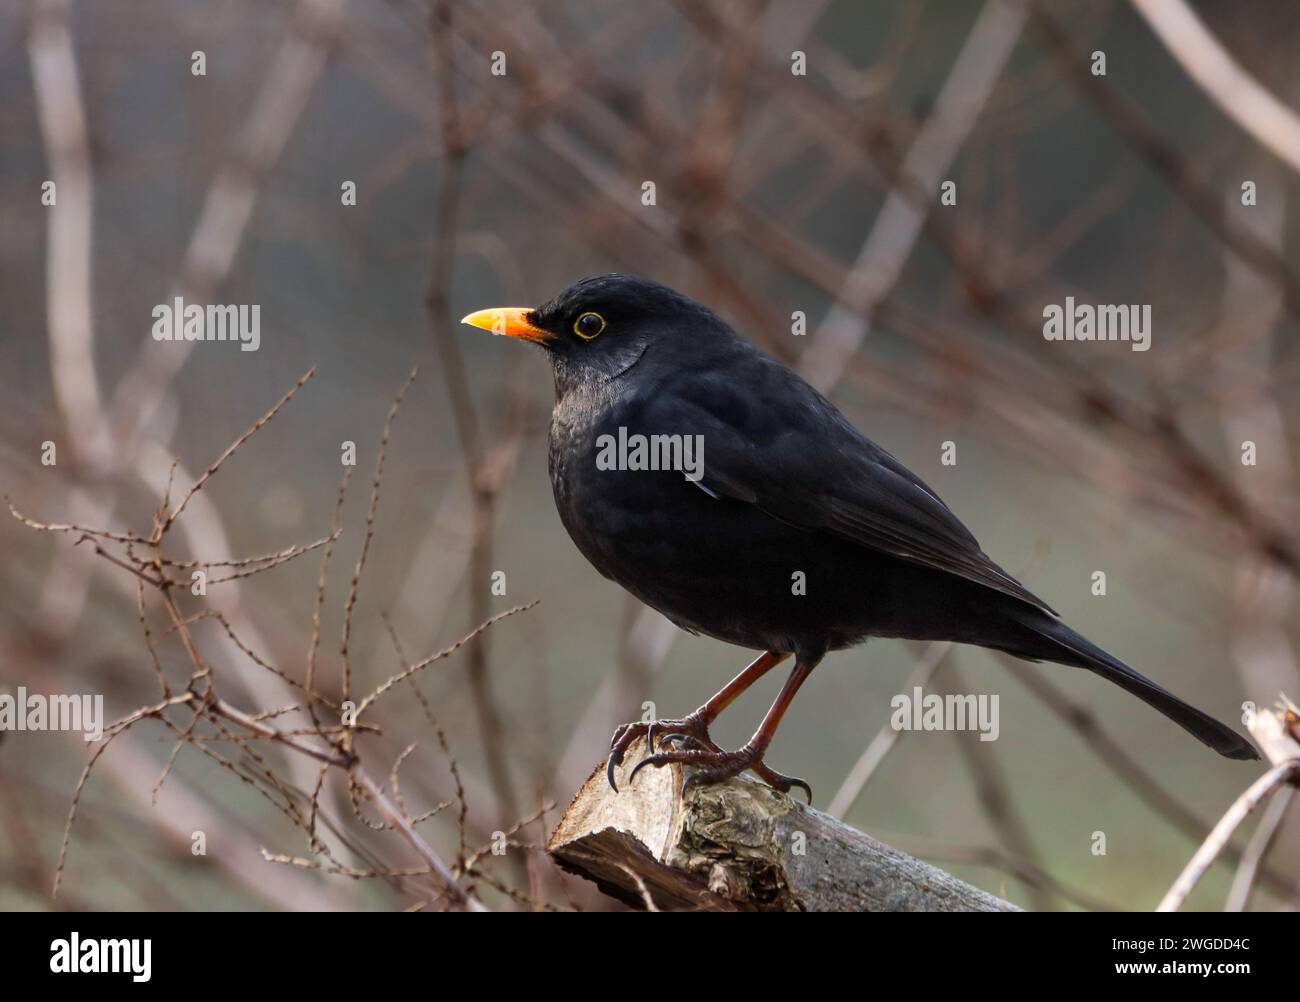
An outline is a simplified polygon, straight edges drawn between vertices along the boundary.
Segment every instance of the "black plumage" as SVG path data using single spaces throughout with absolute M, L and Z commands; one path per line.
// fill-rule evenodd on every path
M 796 688 L 826 652 L 850 647 L 872 636 L 961 642 L 997 649 L 1022 658 L 1087 668 L 1136 695 L 1217 751 L 1231 758 L 1257 758 L 1254 748 L 1231 729 L 1187 704 L 1071 630 L 1038 598 L 991 560 L 944 502 L 895 458 L 859 433 L 831 403 L 788 368 L 758 350 L 709 309 L 662 285 L 629 276 L 605 275 L 580 281 L 537 310 L 482 311 L 465 321 L 541 343 L 553 362 L 557 398 L 550 431 L 549 466 L 558 512 L 574 543 L 597 569 L 683 628 L 766 653 L 721 693 L 685 719 L 663 723 L 686 747 L 653 753 L 646 762 L 684 761 L 702 766 L 694 781 L 711 781 L 750 767 L 782 789 L 796 782 L 762 766 L 761 755 Z M 796 670 L 753 740 L 738 752 L 723 752 L 708 738 L 707 724 L 748 684 L 788 654 L 796 656 Z M 596 455 L 622 428 L 624 436 L 700 436 L 703 463 L 696 481 L 678 470 L 599 469 Z M 631 740 L 655 728 L 628 724 L 616 735 L 609 774 Z M 791 585 L 797 572 L 804 576 L 804 594 Z

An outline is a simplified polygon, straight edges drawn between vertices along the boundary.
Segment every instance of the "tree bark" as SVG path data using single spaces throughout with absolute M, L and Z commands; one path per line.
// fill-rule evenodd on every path
M 548 851 L 561 867 L 594 881 L 606 894 L 638 908 L 762 911 L 1017 911 L 1016 907 L 747 777 L 682 792 L 683 768 L 678 765 L 644 769 L 630 785 L 626 773 L 645 753 L 644 742 L 633 745 L 616 774 L 620 790 L 617 794 L 607 784 L 603 763 L 596 768 L 573 799 L 548 843 Z

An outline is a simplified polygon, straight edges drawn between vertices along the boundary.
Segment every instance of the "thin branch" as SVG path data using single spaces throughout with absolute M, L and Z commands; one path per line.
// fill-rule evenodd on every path
M 447 892 L 457 903 L 471 911 L 488 911 L 486 907 L 477 897 L 460 886 L 451 872 L 432 848 L 415 829 L 388 800 L 378 785 L 362 770 L 356 770 L 356 776 L 390 824 L 402 834 L 410 846 L 420 855 L 443 884 Z
M 490 617 L 470 632 L 449 646 L 412 665 L 403 671 L 389 678 L 382 683 L 358 705 L 355 717 L 359 720 L 364 710 L 395 685 L 427 667 L 435 662 L 443 659 L 474 639 L 494 624 L 515 614 L 529 610 L 539 604 L 540 600 L 535 600 L 526 604 L 516 606 Z
M 317 372 L 314 366 L 301 376 L 294 386 L 265 414 L 227 448 L 205 471 L 188 490 L 177 505 L 164 520 L 151 542 L 156 543 L 167 533 L 171 526 L 184 510 L 191 499 L 218 471 L 224 462 L 232 455 L 250 438 L 270 421 Z
M 366 527 L 360 551 L 351 577 L 348 595 L 345 603 L 340 651 L 342 671 L 341 700 L 346 702 L 350 697 L 351 677 L 349 650 L 353 613 L 358 597 L 360 579 L 365 566 L 374 533 L 374 524 L 379 502 L 387 448 L 393 424 L 405 395 L 418 373 L 418 367 L 411 370 L 391 404 L 385 419 L 380 439 L 366 518 Z
M 1295 787 L 1287 786 L 1278 792 L 1269 804 L 1265 814 L 1247 845 L 1233 880 L 1224 909 L 1231 912 L 1243 911 L 1248 903 L 1262 865 L 1281 827 L 1295 793 Z
M 1300 761 L 1290 760 L 1274 766 L 1238 797 L 1215 826 L 1156 908 L 1159 913 L 1177 911 L 1198 882 L 1214 862 L 1242 821 L 1271 794 L 1281 786 L 1300 777 Z
M 1293 170 L 1300 173 L 1300 118 L 1237 63 L 1184 0 L 1132 0 L 1133 5 L 1183 68 L 1225 114 Z

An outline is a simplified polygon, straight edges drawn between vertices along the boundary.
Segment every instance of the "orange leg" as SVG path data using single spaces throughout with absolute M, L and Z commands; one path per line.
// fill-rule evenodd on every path
M 649 751 L 654 751 L 656 732 L 661 732 L 660 742 L 672 739 L 684 741 L 691 740 L 702 747 L 722 753 L 709 737 L 708 728 L 730 704 L 772 668 L 791 655 L 787 652 L 767 651 L 760 655 L 713 696 L 685 718 L 624 724 L 614 733 L 607 765 L 607 778 L 611 787 L 617 791 L 614 775 L 615 767 L 621 763 L 628 747 L 638 738 L 645 736 Z
M 699 747 L 654 751 L 652 745 L 648 755 L 637 764 L 628 778 L 629 783 L 641 768 L 648 765 L 657 767 L 671 763 L 698 766 L 686 779 L 685 787 L 721 782 L 750 768 L 770 785 L 784 793 L 797 786 L 803 789 L 811 803 L 811 789 L 805 781 L 778 773 L 766 766 L 763 757 L 786 711 L 803 683 L 822 658 L 798 658 L 792 672 L 752 737 L 741 749 L 733 752 L 723 751 L 710 741 L 701 741 L 689 731 L 664 735 L 663 741 L 675 736 L 693 740 Z M 714 710 L 714 716 L 755 679 L 745 677 L 765 659 L 760 658 L 691 717 L 700 717 L 715 701 L 719 704 Z M 780 658 L 773 655 L 776 659 L 762 668 L 755 677 L 779 662 Z

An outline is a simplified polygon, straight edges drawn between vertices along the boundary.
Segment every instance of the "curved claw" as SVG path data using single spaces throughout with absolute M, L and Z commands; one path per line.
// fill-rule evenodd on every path
M 800 778 L 787 776 L 773 770 L 760 761 L 749 767 L 767 784 L 782 793 L 789 793 L 792 788 L 797 787 L 804 792 L 809 806 L 812 802 L 812 793 L 810 785 L 804 780 Z
M 629 787 L 632 784 L 638 772 L 647 765 L 659 766 L 667 763 L 669 760 L 664 757 L 665 753 L 654 753 L 646 756 L 640 760 L 629 775 L 628 780 Z
M 811 806 L 812 800 L 812 793 L 810 785 L 804 780 L 793 777 L 790 781 L 790 786 L 799 788 L 805 793 L 807 805 Z M 783 792 L 789 792 L 788 790 Z
M 708 765 L 717 763 L 718 757 L 727 755 L 711 741 L 705 724 L 694 714 L 679 720 L 662 720 L 626 723 L 617 728 L 613 736 L 606 765 L 606 777 L 611 789 L 617 793 L 619 789 L 615 777 L 616 768 L 623 763 L 626 750 L 640 737 L 644 736 L 648 753 L 625 779 L 629 785 L 644 765 L 661 766 L 670 763 Z M 679 742 L 681 747 L 656 752 L 656 745 L 663 749 L 669 742 Z
M 767 766 L 756 753 L 745 750 L 730 753 L 705 748 L 699 751 L 689 750 L 661 753 L 652 757 L 655 761 L 648 763 L 658 765 L 673 762 L 701 766 L 683 779 L 683 793 L 693 788 L 718 783 L 739 775 L 748 769 L 752 771 L 769 786 L 783 794 L 788 794 L 792 788 L 797 787 L 803 791 L 810 806 L 812 801 L 812 793 L 810 785 L 802 779 L 781 774 Z M 648 762 L 643 760 L 637 768 Z
M 647 725 L 641 722 L 634 722 L 621 725 L 617 728 L 612 739 L 606 767 L 606 776 L 610 786 L 614 791 L 618 792 L 615 776 L 615 768 L 623 762 L 626 750 L 641 734 L 645 733 Z
M 706 731 L 701 735 L 685 729 L 682 721 L 655 721 L 622 725 L 616 733 L 606 765 L 606 776 L 611 788 L 617 793 L 619 789 L 615 779 L 615 769 L 623 762 L 626 749 L 642 734 L 646 735 L 648 752 L 627 775 L 627 785 L 631 785 L 640 771 L 647 766 L 658 767 L 672 763 L 699 767 L 683 780 L 683 792 L 692 788 L 721 782 L 750 770 L 771 787 L 786 795 L 795 787 L 803 791 L 807 802 L 812 803 L 812 789 L 805 780 L 776 772 L 762 761 L 760 749 L 749 745 L 736 752 L 725 752 L 712 743 Z M 679 742 L 682 747 L 654 752 L 655 725 L 683 728 L 667 731 L 657 736 L 660 747 Z
M 641 759 L 628 776 L 629 786 L 638 772 L 647 765 L 658 767 L 673 763 L 686 765 L 699 763 L 707 758 L 708 751 L 680 750 L 669 750 L 648 755 Z

